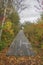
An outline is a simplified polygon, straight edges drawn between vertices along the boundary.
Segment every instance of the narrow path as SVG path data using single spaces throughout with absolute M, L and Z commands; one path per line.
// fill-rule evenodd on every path
M 27 56 L 34 55 L 34 52 L 33 52 L 31 43 L 29 42 L 24 33 L 23 30 L 20 30 L 20 31 L 12 43 L 8 51 L 7 55 L 11 55 L 22 56 Z

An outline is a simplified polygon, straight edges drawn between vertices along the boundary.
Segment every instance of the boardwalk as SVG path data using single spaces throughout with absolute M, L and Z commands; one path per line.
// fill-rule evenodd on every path
M 10 47 L 7 53 L 8 57 L 9 55 L 22 56 L 30 56 L 34 55 L 34 54 L 31 44 L 26 37 L 23 31 L 24 30 L 20 30 L 20 31 L 10 46 Z

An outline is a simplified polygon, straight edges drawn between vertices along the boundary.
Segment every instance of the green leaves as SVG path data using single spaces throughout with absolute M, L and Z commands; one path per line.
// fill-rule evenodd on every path
M 17 12 L 13 13 L 9 16 L 9 19 L 15 24 L 13 25 L 18 25 L 19 21 L 19 16 Z
M 0 43 L 0 51 L 5 47 L 5 43 L 6 42 L 2 41 Z

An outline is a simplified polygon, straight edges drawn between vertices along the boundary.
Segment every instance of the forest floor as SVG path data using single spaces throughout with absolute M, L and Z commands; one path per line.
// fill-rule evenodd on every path
M 30 58 L 30 56 L 24 57 L 26 56 L 20 57 L 10 56 L 6 56 L 6 52 L 8 51 L 8 48 L 3 49 L 0 53 L 0 65 L 43 65 L 43 51 L 41 50 L 42 51 L 35 56 L 31 56 Z

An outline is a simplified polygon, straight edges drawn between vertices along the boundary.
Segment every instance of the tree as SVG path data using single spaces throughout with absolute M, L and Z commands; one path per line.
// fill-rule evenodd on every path
M 6 12 L 6 6 L 4 10 L 3 14 L 4 12 L 2 22 L 2 28 L 5 20 Z M 2 7 L 0 8 L 3 8 L 4 6 L 4 1 L 3 0 L 1 1 L 2 3 Z M 1 28 L 0 33 L 0 39 L 1 41 L 2 30 Z
M 36 12 L 43 12 L 43 0 L 37 0 L 38 6 L 36 5 L 33 6 L 36 8 Z
M 26 0 L 13 0 L 13 4 L 15 5 L 16 9 L 20 14 L 21 12 L 22 11 L 27 8 L 30 7 L 23 2 Z
M 28 6 L 24 4 L 24 0 L 1 0 L 0 3 L 1 3 L 0 6 L 2 10 L 3 8 L 3 15 L 2 22 L 2 26 L 1 27 L 3 28 L 4 22 L 5 24 L 5 19 L 14 12 L 14 6 L 15 4 L 16 9 L 19 13 L 23 10 L 27 8 Z M 2 28 L 0 31 L 0 39 L 1 41 L 2 31 L 3 30 Z M 14 2 L 14 5 L 13 4 Z M 2 12 L 1 11 L 1 13 L 2 13 Z

